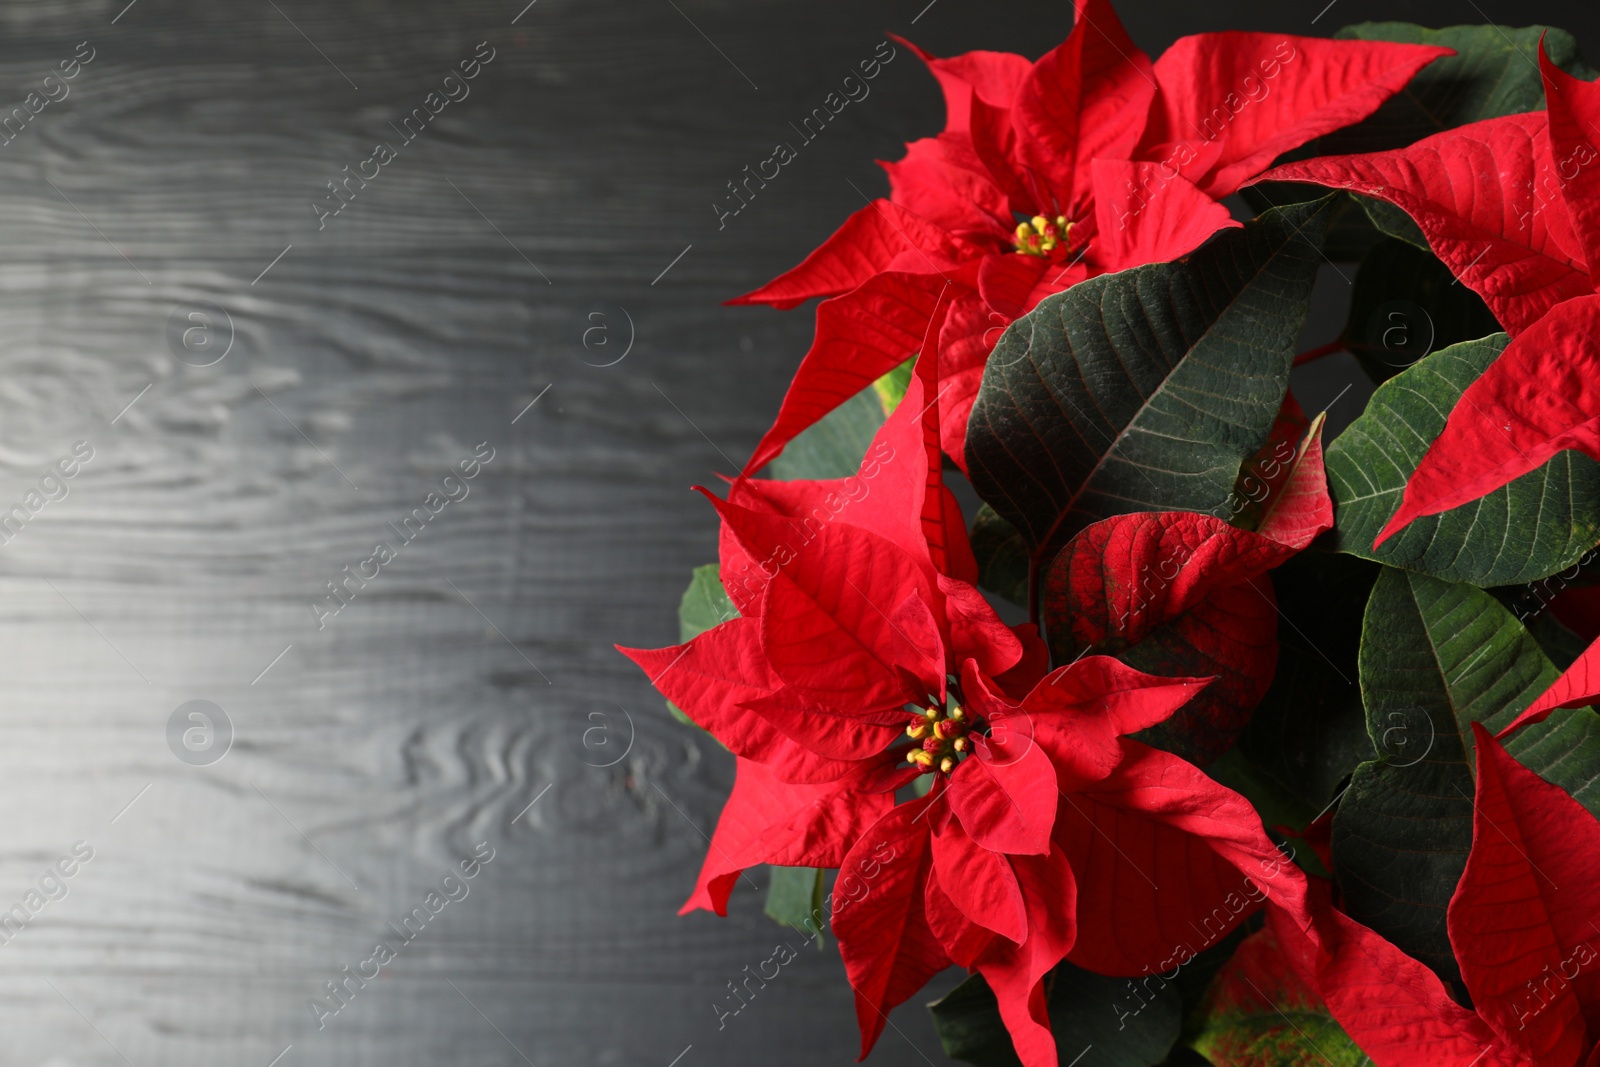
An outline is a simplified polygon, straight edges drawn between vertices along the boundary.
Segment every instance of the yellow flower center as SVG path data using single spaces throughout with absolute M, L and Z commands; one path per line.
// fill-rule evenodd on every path
M 968 714 L 953 698 L 947 709 L 931 705 L 912 715 L 911 721 L 906 730 L 907 737 L 922 743 L 907 753 L 906 761 L 926 772 L 951 773 L 971 747 L 971 741 L 968 735 L 972 725 Z
M 1063 216 L 1057 216 L 1052 220 L 1042 216 L 1034 216 L 1031 220 L 1019 223 L 1016 228 L 1014 241 L 1017 253 L 1042 257 L 1048 257 L 1058 248 L 1066 244 L 1069 232 L 1073 224 Z

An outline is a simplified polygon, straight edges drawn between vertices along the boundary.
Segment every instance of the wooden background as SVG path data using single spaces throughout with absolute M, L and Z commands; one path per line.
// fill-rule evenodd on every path
M 0 552 L 0 912 L 21 904 L 58 857 L 83 840 L 94 855 L 0 950 L 0 1065 L 490 1065 L 841 1064 L 855 1058 L 854 1020 L 836 954 L 806 952 L 720 1030 L 714 1002 L 788 935 L 760 916 L 760 893 L 741 886 L 730 918 L 677 917 L 732 774 L 728 756 L 670 719 L 641 676 L 609 647 L 675 640 L 675 604 L 692 566 L 714 558 L 712 513 L 686 489 L 748 456 L 810 334 L 810 315 L 718 306 L 796 261 L 883 183 L 872 162 L 941 122 L 935 85 L 903 48 L 875 83 L 720 231 L 711 205 L 894 30 L 940 53 L 987 46 L 1038 54 L 1067 32 L 1071 5 L 905 0 L 883 3 L 674 0 L 310 4 L 307 0 L 41 0 L 0 4 L 0 116 L 87 40 L 95 58 L 0 151 L 0 512 L 20 503 L 77 440 L 95 456 Z M 1313 25 L 1326 0 L 1125 1 L 1133 37 L 1154 52 L 1182 33 L 1233 27 L 1319 33 L 1362 18 L 1565 24 L 1600 58 L 1600 15 L 1577 0 L 1340 0 Z M 321 1030 L 307 1002 L 374 947 L 478 841 L 496 850 L 463 900 L 450 904 Z M 495 450 L 483 473 L 321 630 L 310 606 L 344 565 L 359 562 L 482 441 Z M 320 230 L 313 205 L 345 164 L 352 169 L 483 40 L 496 56 L 445 111 Z M 233 723 L 232 750 L 207 767 L 182 764 L 168 747 L 167 720 L 191 699 L 215 701 Z M 943 1064 L 921 999 L 897 1012 L 873 1063 Z M 212 366 L 168 340 L 168 322 L 204 300 L 226 311 L 209 342 L 232 347 Z M 1331 359 L 1300 383 L 1310 405 L 1333 398 L 1352 371 Z M 1336 331 L 1342 283 L 1333 280 L 1311 336 Z

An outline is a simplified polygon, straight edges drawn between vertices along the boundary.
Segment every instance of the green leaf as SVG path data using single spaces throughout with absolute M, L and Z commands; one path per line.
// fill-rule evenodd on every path
M 720 582 L 720 565 L 708 564 L 694 569 L 690 584 L 680 600 L 679 613 L 680 642 L 685 643 L 721 623 L 739 615 Z M 687 725 L 698 727 L 688 715 L 669 700 L 665 704 L 674 718 Z
M 1380 568 L 1376 564 L 1350 556 L 1311 551 L 1295 557 L 1271 573 L 1279 610 L 1279 657 L 1272 683 L 1240 739 L 1239 751 L 1272 780 L 1318 812 L 1326 808 L 1356 766 L 1376 755 L 1367 734 L 1358 681 L 1359 634 L 1367 600 Z
M 876 433 L 903 398 L 912 377 L 914 362 L 913 358 L 890 371 L 797 436 L 771 464 L 772 475 L 781 480 L 844 478 L 855 475 Z
M 1137 510 L 1212 510 L 1228 501 L 1241 463 L 1263 443 L 1278 414 L 1321 255 L 1316 248 L 1335 198 L 1269 211 L 1240 229 L 1223 231 L 1186 258 L 1091 279 L 1045 300 L 1006 330 L 988 361 L 969 425 L 966 454 L 973 484 L 982 498 L 1017 529 L 1036 563 L 1043 563 L 1074 534 L 1097 519 Z
M 1393 238 L 1385 238 L 1367 252 L 1355 277 L 1343 339 L 1346 348 L 1361 360 L 1363 367 L 1376 382 L 1382 382 L 1433 351 L 1500 331 L 1500 326 L 1479 295 L 1457 282 L 1448 269 L 1430 252 Z
M 1565 669 L 1589 643 L 1561 623 L 1550 609 L 1564 593 L 1595 589 L 1600 583 L 1600 545 L 1596 545 L 1571 567 L 1526 585 L 1500 587 L 1491 590 L 1530 630 L 1559 668 Z M 1582 614 L 1572 620 L 1578 633 L 1590 629 L 1581 620 Z M 1547 620 L 1557 628 L 1553 631 L 1547 630 L 1540 624 Z M 1593 594 L 1584 593 L 1585 601 Z
M 1385 201 L 1356 194 L 1352 194 L 1378 232 L 1426 252 L 1431 252 L 1431 247 L 1417 223 L 1402 209 Z
M 1554 63 L 1576 76 L 1591 80 L 1595 73 L 1580 60 L 1576 40 L 1564 30 L 1540 26 L 1512 28 L 1489 25 L 1468 25 L 1431 29 L 1404 22 L 1370 22 L 1345 27 L 1335 36 L 1340 39 L 1375 40 L 1446 46 L 1458 53 L 1435 60 L 1363 122 L 1328 134 L 1303 151 L 1305 156 L 1373 152 L 1400 148 L 1447 129 L 1498 116 L 1543 109 L 1543 87 L 1537 61 L 1540 35 Z M 1377 230 L 1426 251 L 1429 245 L 1418 227 L 1400 208 L 1372 198 L 1356 196 Z
M 1181 999 L 1176 985 L 1154 975 L 1139 980 L 1105 977 L 1062 963 L 1046 979 L 1049 1017 L 1061 1064 L 1075 1063 L 1077 1067 L 1149 1067 L 1161 1063 L 1177 1040 L 1181 1025 Z M 981 1067 L 1016 1067 L 1020 1064 L 999 1013 L 995 997 L 980 975 L 973 975 L 944 997 L 929 1005 L 945 1052 L 953 1058 Z
M 1592 707 L 1573 709 L 1558 709 L 1543 723 L 1520 729 L 1506 744 L 1507 751 L 1551 782 L 1560 786 L 1600 819 L 1600 716 Z
M 1566 670 L 1589 645 L 1584 639 L 1563 624 L 1550 612 L 1540 612 L 1522 621 L 1546 655 L 1559 670 Z
M 912 377 L 915 360 L 913 357 L 881 377 L 874 382 L 873 386 L 886 417 L 894 412 L 905 395 Z
M 1524 583 L 1569 567 L 1600 539 L 1600 464 L 1577 452 L 1563 450 L 1541 467 L 1476 501 L 1437 515 L 1418 518 L 1374 552 L 1371 542 L 1399 506 L 1405 484 L 1467 386 L 1478 377 L 1508 343 L 1505 334 L 1498 334 L 1435 352 L 1379 387 L 1363 413 L 1326 449 L 1325 462 L 1336 511 L 1336 524 L 1327 544 L 1340 551 L 1441 578 L 1484 586 Z
M 691 583 L 681 598 L 679 608 L 680 642 L 685 643 L 725 621 L 738 617 L 739 613 L 721 585 L 719 564 L 707 564 L 694 569 Z
M 1375 583 L 1364 616 L 1359 665 L 1368 731 L 1379 757 L 1358 767 L 1333 819 L 1333 858 L 1347 911 L 1451 982 L 1459 977 L 1446 932 L 1445 913 L 1472 842 L 1474 791 L 1471 721 L 1498 732 L 1552 683 L 1559 674 L 1521 624 L 1492 595 L 1471 586 L 1386 567 Z M 1575 709 L 1518 731 L 1506 745 L 1510 753 L 1538 774 L 1567 790 L 1592 811 L 1600 811 L 1600 720 L 1591 709 Z
M 699 729 L 698 724 L 693 721 L 691 717 L 670 700 L 665 702 L 667 709 L 674 719 L 684 724 Z
M 990 506 L 983 503 L 976 512 L 970 534 L 971 545 L 979 567 L 979 583 L 982 588 L 1021 606 L 1027 604 L 1028 550 L 1017 531 Z
M 875 388 L 869 386 L 797 436 L 770 465 L 774 477 L 784 480 L 845 478 L 855 474 L 875 434 L 886 418 L 883 402 Z
M 945 1053 L 952 1058 L 981 1067 L 1010 1067 L 1020 1063 L 998 1010 L 996 998 L 980 975 L 972 975 L 944 997 L 928 1004 Z
M 766 915 L 778 923 L 795 928 L 815 937 L 819 948 L 823 945 L 823 935 L 821 931 L 824 873 L 822 869 L 795 867 L 770 866 L 770 881 L 764 909 Z
M 1318 155 L 1382 151 L 1402 147 L 1435 133 L 1492 117 L 1539 110 L 1544 107 L 1542 80 L 1537 63 L 1541 35 L 1552 62 L 1578 77 L 1592 78 L 1594 73 L 1581 62 L 1575 37 L 1563 30 L 1544 26 L 1513 28 L 1490 25 L 1464 25 L 1433 29 L 1402 22 L 1367 22 L 1341 28 L 1335 38 L 1434 45 L 1455 49 L 1456 55 L 1435 60 L 1416 75 L 1404 91 L 1393 96 L 1363 122 L 1327 135 L 1317 144 Z
M 1387 235 L 1429 252 L 1427 239 L 1414 221 L 1402 210 L 1378 199 L 1345 191 L 1337 195 L 1335 208 L 1322 243 L 1323 250 L 1332 262 L 1358 262 Z M 1304 202 L 1328 195 L 1326 187 L 1306 183 L 1267 181 L 1242 188 L 1238 194 L 1257 212 L 1273 207 Z M 1285 155 L 1281 161 L 1310 158 L 1318 153 L 1306 148 Z
M 1369 248 L 1383 236 L 1364 209 L 1363 198 L 1346 191 L 1336 194 L 1322 242 L 1323 250 L 1330 260 L 1338 262 L 1359 261 Z M 1310 183 L 1274 182 L 1261 182 L 1242 188 L 1238 194 L 1250 208 L 1259 214 L 1271 208 L 1317 200 L 1330 194 L 1327 188 Z M 1282 162 L 1309 156 L 1308 152 L 1298 151 L 1284 155 Z
M 1267 927 L 1248 938 L 1214 981 L 1197 1013 L 1203 1021 L 1190 1044 L 1218 1067 L 1363 1067 L 1370 1062 L 1329 1012 L 1321 997 L 1298 977 Z

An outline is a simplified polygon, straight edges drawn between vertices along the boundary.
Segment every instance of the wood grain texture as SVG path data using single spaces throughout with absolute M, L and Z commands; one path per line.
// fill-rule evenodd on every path
M 935 87 L 905 51 L 725 229 L 710 205 L 893 30 L 945 53 L 978 46 L 1037 52 L 1067 31 L 1070 6 L 685 0 L 375 3 L 36 0 L 0 4 L 0 117 L 87 40 L 95 59 L 0 152 L 0 514 L 9 510 L 80 439 L 95 457 L 0 550 L 0 912 L 19 902 L 76 840 L 95 849 L 55 900 L 0 948 L 0 1065 L 256 1065 L 335 1065 L 644 1064 L 840 1064 L 854 1058 L 853 1016 L 836 954 L 808 951 L 721 1030 L 713 1003 L 789 934 L 762 917 L 758 889 L 741 886 L 730 919 L 676 918 L 732 774 L 726 753 L 669 719 L 658 698 L 610 644 L 665 645 L 689 570 L 715 555 L 712 513 L 686 488 L 743 461 L 768 421 L 810 334 L 809 315 L 718 306 L 796 261 L 883 183 L 872 163 L 940 122 Z M 1346 0 L 1322 22 L 1255 1 L 1206 6 L 1133 0 L 1123 6 L 1135 38 L 1154 51 L 1181 33 L 1231 26 L 1316 33 L 1359 18 L 1474 21 L 1469 6 Z M 496 858 L 321 1030 L 307 1002 L 371 949 L 480 840 Z M 496 52 L 478 78 L 320 230 L 313 205 L 344 166 L 354 167 L 483 40 Z M 495 459 L 320 630 L 311 606 L 345 565 L 361 561 L 481 441 Z M 237 732 L 227 757 L 201 769 L 177 761 L 164 734 L 174 708 L 199 697 L 221 705 Z M 169 314 L 204 299 L 231 316 L 233 348 L 209 368 L 179 362 L 167 339 Z M 924 1009 L 899 1010 L 874 1063 L 943 1064 Z M 1569 26 L 1596 52 L 1597 15 L 1576 5 L 1534 1 L 1514 13 Z

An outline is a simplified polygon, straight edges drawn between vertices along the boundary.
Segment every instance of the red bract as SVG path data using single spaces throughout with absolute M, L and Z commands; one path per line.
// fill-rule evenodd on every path
M 1303 442 L 1293 455 L 1293 463 L 1277 465 L 1286 468 L 1275 478 L 1267 478 L 1268 494 L 1255 529 L 1260 536 L 1297 550 L 1305 548 L 1320 534 L 1334 526 L 1334 512 L 1328 488 L 1321 437 L 1325 416 L 1323 412 L 1306 429 Z M 1286 400 L 1285 407 L 1299 410 L 1291 394 Z
M 797 434 L 915 352 L 943 287 L 951 286 L 949 315 L 938 334 L 944 450 L 961 464 L 966 425 L 987 356 L 1004 327 L 1048 296 L 1093 275 L 1178 258 L 1233 221 L 1219 201 L 1261 172 L 1279 155 L 1321 134 L 1365 118 L 1446 48 L 1234 32 L 1184 37 L 1154 63 L 1130 41 L 1107 0 L 1076 0 L 1077 23 L 1066 41 L 1034 63 L 1010 53 L 974 52 L 942 60 L 920 52 L 944 90 L 949 118 L 942 134 L 909 144 L 903 160 L 887 165 L 892 194 L 859 210 L 799 266 L 734 303 L 762 303 L 785 309 L 818 296 L 817 333 L 776 420 L 747 465 L 751 472 L 771 460 Z
M 1509 724 L 1499 732 L 1498 736 L 1507 737 L 1522 726 L 1543 721 L 1554 709 L 1584 707 L 1600 699 L 1600 639 L 1584 650 L 1553 684 Z
M 1379 1067 L 1406 1067 L 1421 1063 L 1450 1067 L 1586 1067 L 1600 1061 L 1600 911 L 1600 822 L 1565 792 L 1518 764 L 1479 724 L 1474 724 L 1477 768 L 1473 847 L 1448 911 L 1449 934 L 1473 1008 L 1465 1008 L 1452 999 L 1434 973 L 1371 930 L 1320 903 L 1320 952 L 1301 941 L 1302 963 L 1315 971 L 1319 988 L 1341 1025 Z M 1274 917 L 1281 938 L 1291 927 Z
M 840 884 L 863 887 L 837 904 L 833 924 L 856 998 L 865 1055 L 882 1030 L 886 1013 L 952 962 L 985 975 L 1020 1056 L 1028 1067 L 1058 1063 L 1045 1009 L 1043 977 L 1064 958 L 1127 973 L 1157 962 L 1240 881 L 1239 872 L 1189 831 L 1184 815 L 1203 810 L 1212 818 L 1254 819 L 1247 803 L 1176 758 L 1120 736 L 1161 721 L 1207 683 L 1200 679 L 1155 679 L 1104 657 L 1090 657 L 1051 674 L 1017 705 L 992 688 L 972 660 L 963 667 L 959 715 L 985 732 L 972 734 L 973 754 L 936 779 L 927 797 L 895 808 L 858 841 L 841 866 Z M 1141 874 L 1167 882 L 1160 898 L 1126 886 Z M 1172 811 L 1171 796 L 1183 795 L 1189 811 Z M 1109 833 L 1122 854 L 1109 853 L 1100 837 Z M 1251 910 L 1243 903 L 1230 916 L 1230 927 Z
M 1513 339 L 1487 371 L 1467 388 L 1445 426 L 1409 479 L 1401 505 L 1376 540 L 1381 543 L 1413 519 L 1468 503 L 1536 468 L 1563 449 L 1577 449 L 1600 459 L 1600 228 L 1600 153 L 1591 142 L 1600 128 L 1600 86 L 1574 79 L 1551 64 L 1540 48 L 1548 111 L 1494 118 L 1442 133 L 1400 150 L 1361 156 L 1331 157 L 1287 165 L 1264 176 L 1344 188 L 1391 202 L 1412 216 L 1441 260 L 1464 282 L 1480 294 Z
M 1029 626 L 1015 632 L 1003 624 L 968 580 L 975 571 L 961 515 L 938 473 L 938 408 L 922 398 L 935 395 L 932 361 L 921 361 L 902 404 L 880 431 L 855 477 L 834 482 L 734 483 L 728 502 L 714 501 L 723 518 L 722 579 L 741 615 L 674 649 L 625 650 L 664 693 L 740 757 L 738 780 L 689 908 L 708 907 L 721 912 L 740 869 L 764 861 L 838 867 L 850 842 L 893 805 L 892 787 L 919 772 L 903 760 L 898 771 L 880 760 L 896 737 L 904 741 L 905 705 L 944 698 L 949 676 L 970 658 L 991 674 L 1027 689 L 1045 670 L 1043 651 Z
M 1178 758 L 1124 737 L 1162 721 L 1204 689 L 1208 678 L 1154 678 L 1106 657 L 1087 657 L 1044 678 L 1044 651 L 1031 626 L 1007 628 L 969 581 L 972 555 L 960 517 L 940 477 L 936 361 L 920 358 L 906 397 L 883 427 L 854 479 L 806 483 L 735 482 L 728 501 L 713 500 L 723 520 L 722 577 L 742 613 L 678 648 L 626 651 L 668 697 L 736 753 L 738 775 L 687 909 L 724 910 L 741 870 L 757 863 L 840 867 L 833 926 L 856 996 L 865 1052 L 881 1032 L 885 1014 L 953 961 L 987 976 L 1026 1067 L 1057 1063 L 1044 1004 L 1043 976 L 1063 959 L 1106 972 L 1132 974 L 1165 963 L 1200 930 L 1218 940 L 1260 903 L 1241 874 L 1243 859 L 1265 866 L 1278 858 L 1249 803 Z M 895 790 L 927 775 L 925 796 L 896 805 Z
M 893 806 L 892 789 L 922 771 L 890 746 L 905 739 L 906 706 L 945 700 L 949 678 L 970 658 L 991 675 L 1027 688 L 1046 668 L 1031 626 L 1016 632 L 1004 625 L 972 585 L 947 571 L 971 574 L 971 552 L 958 510 L 939 476 L 937 404 L 925 403 L 935 364 L 921 361 L 904 400 L 878 434 L 857 475 L 834 483 L 735 483 L 727 503 L 711 498 L 723 517 L 723 582 L 741 615 L 674 649 L 625 650 L 664 694 L 740 757 L 735 787 L 687 910 L 704 906 L 721 913 L 740 870 L 759 863 L 838 867 L 852 841 Z
M 1286 562 L 1334 523 L 1322 459 L 1319 417 L 1285 478 L 1265 503 L 1258 532 L 1241 529 L 1210 515 L 1187 512 L 1135 512 L 1098 521 L 1079 533 L 1054 560 L 1046 577 L 1045 604 L 1053 651 L 1063 660 L 1087 650 L 1124 655 L 1133 650 L 1135 664 L 1161 674 L 1212 676 L 1215 683 L 1163 726 L 1162 744 L 1204 765 L 1229 749 L 1271 684 L 1277 659 L 1278 610 L 1268 571 Z

